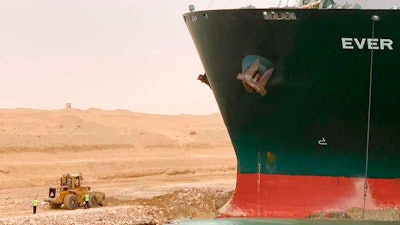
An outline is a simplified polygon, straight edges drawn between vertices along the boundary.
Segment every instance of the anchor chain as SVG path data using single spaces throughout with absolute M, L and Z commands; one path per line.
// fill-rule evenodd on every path
M 365 218 L 365 205 L 367 197 L 368 187 L 367 177 L 366 179 L 365 177 L 364 186 L 364 190 L 363 205 L 363 212 L 362 217 L 364 221 Z
M 261 154 L 262 153 L 258 152 L 257 159 L 258 163 L 258 167 L 257 188 L 257 208 L 258 206 L 257 213 L 259 217 L 261 214 L 260 198 L 261 190 Z
M 373 61 L 374 53 L 373 48 L 371 48 L 370 63 L 369 85 L 369 89 L 368 110 L 367 131 L 366 150 L 365 167 L 364 186 L 363 207 L 363 213 L 362 218 L 364 221 L 365 217 L 365 207 L 367 198 L 368 188 L 369 188 L 368 183 L 368 170 L 369 152 L 370 132 L 371 115 L 372 95 L 372 88 L 373 68 Z M 371 18 L 372 22 L 372 38 L 374 38 L 375 22 L 380 20 L 379 16 L 374 14 Z

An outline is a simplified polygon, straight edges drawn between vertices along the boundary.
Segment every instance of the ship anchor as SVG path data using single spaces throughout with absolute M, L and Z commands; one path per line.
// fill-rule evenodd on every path
M 258 58 L 244 73 L 240 73 L 237 75 L 237 79 L 242 81 L 243 84 L 246 90 L 247 91 L 251 93 L 253 92 L 257 92 L 263 96 L 265 96 L 267 92 L 265 89 L 265 86 L 272 74 L 274 69 L 272 68 L 265 71 L 262 75 L 259 71 L 260 64 L 260 60 Z
M 207 75 L 205 72 L 204 75 L 200 74 L 199 75 L 197 79 L 206 84 L 211 88 L 210 84 L 208 80 Z

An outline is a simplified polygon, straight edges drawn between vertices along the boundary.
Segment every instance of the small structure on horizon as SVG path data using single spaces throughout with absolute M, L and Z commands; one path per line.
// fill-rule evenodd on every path
M 73 104 L 69 103 L 66 103 L 66 109 L 71 109 L 71 105 Z

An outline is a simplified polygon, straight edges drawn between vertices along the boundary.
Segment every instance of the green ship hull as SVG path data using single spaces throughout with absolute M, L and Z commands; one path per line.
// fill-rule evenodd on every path
M 334 210 L 345 210 L 355 207 L 371 208 L 396 207 L 400 206 L 400 96 L 400 38 L 400 30 L 396 29 L 400 16 L 400 11 L 395 10 L 242 9 L 192 12 L 183 16 L 196 46 L 206 72 L 206 78 L 214 94 L 235 149 L 238 161 L 238 182 L 236 193 L 227 210 L 226 216 L 243 217 L 304 217 L 318 211 Z

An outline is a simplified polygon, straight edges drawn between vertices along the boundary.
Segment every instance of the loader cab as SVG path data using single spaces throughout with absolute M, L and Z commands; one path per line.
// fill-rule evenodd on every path
M 81 186 L 82 177 L 81 174 L 66 174 L 68 175 L 63 175 L 60 180 L 60 186 L 66 188 L 77 188 Z

